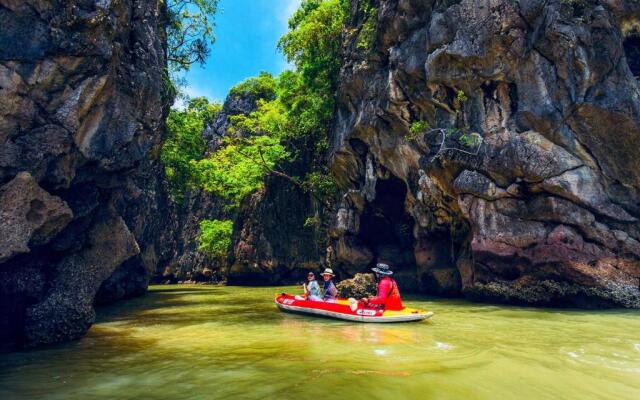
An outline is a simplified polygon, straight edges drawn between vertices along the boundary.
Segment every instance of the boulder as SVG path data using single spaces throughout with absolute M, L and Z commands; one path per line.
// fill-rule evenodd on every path
M 59 197 L 51 195 L 39 186 L 30 173 L 26 172 L 21 172 L 12 180 L 0 188 L 0 235 L 0 264 L 18 254 L 29 252 L 31 247 L 46 244 L 68 224 L 73 219 L 73 213 L 66 203 Z
M 140 251 L 134 237 L 121 217 L 112 210 L 107 209 L 96 216 L 96 220 L 91 230 L 87 233 L 89 246 L 79 253 L 64 258 L 57 266 L 57 272 L 46 295 L 42 301 L 28 308 L 26 314 L 25 333 L 27 346 L 33 346 L 79 338 L 84 334 L 95 320 L 95 313 L 93 307 L 94 298 L 103 281 L 110 277 L 117 267 Z

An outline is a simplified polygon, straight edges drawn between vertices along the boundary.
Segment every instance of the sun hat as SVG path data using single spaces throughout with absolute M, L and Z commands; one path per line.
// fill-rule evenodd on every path
M 328 275 L 335 276 L 335 274 L 334 274 L 332 269 L 331 268 L 327 268 L 319 275 Z
M 372 270 L 373 271 L 382 275 L 392 275 L 394 271 L 391 271 L 390 266 L 384 263 L 378 263 L 377 262 L 376 267 L 371 268 Z

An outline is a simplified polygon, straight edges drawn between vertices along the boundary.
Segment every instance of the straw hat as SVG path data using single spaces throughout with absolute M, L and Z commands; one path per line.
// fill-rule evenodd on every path
M 375 265 L 377 266 L 372 268 L 372 272 L 373 271 L 382 275 L 392 275 L 394 271 L 391 271 L 390 266 L 384 263 L 378 263 Z
M 327 268 L 319 275 L 326 275 L 335 276 L 335 274 L 334 274 L 332 269 L 331 268 Z

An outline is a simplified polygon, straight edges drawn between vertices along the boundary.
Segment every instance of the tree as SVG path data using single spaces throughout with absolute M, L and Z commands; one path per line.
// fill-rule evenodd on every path
M 195 63 L 204 63 L 210 51 L 210 47 L 215 41 L 213 30 L 215 25 L 214 17 L 218 9 L 218 0 L 164 0 L 166 5 L 166 19 L 165 23 L 167 34 L 167 38 L 169 70 L 175 72 L 187 70 Z
M 262 187 L 264 183 L 264 177 L 274 170 L 275 165 L 287 157 L 288 153 L 277 138 L 265 135 L 246 138 L 240 138 L 226 137 L 223 146 L 206 159 L 191 162 L 199 186 L 218 195 L 228 201 L 228 208 L 232 209 L 237 207 L 245 196 Z
M 199 225 L 201 232 L 197 239 L 198 241 L 198 250 L 221 260 L 225 258 L 231 244 L 233 225 L 232 221 L 228 220 L 202 220 Z
M 294 64 L 306 84 L 323 96 L 332 96 L 336 86 L 339 71 L 342 63 L 341 44 L 341 34 L 349 13 L 349 0 L 304 0 L 299 8 L 289 20 L 289 30 L 280 40 L 278 45 L 289 61 Z
M 206 149 L 206 142 L 202 136 L 202 131 L 207 123 L 213 120 L 222 107 L 217 103 L 210 104 L 205 97 L 198 97 L 190 100 L 184 110 L 171 110 L 167 119 L 167 137 L 161 152 L 161 158 L 169 181 L 171 194 L 176 201 L 182 202 L 186 189 L 193 184 L 193 172 L 191 164 L 191 160 L 198 160 L 202 158 Z

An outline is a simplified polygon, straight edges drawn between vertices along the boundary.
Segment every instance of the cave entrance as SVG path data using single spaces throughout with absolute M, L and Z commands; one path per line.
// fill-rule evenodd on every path
M 640 78 L 640 32 L 634 31 L 627 36 L 623 44 L 626 57 L 629 66 L 631 71 L 636 78 Z
M 361 216 L 359 238 L 372 252 L 374 256 L 373 262 L 387 262 L 394 266 L 397 271 L 415 271 L 414 243 L 413 230 L 414 222 L 412 217 L 405 212 L 405 201 L 407 193 L 407 188 L 405 182 L 393 176 L 388 179 L 378 179 L 375 189 L 376 193 L 375 200 L 367 205 Z

